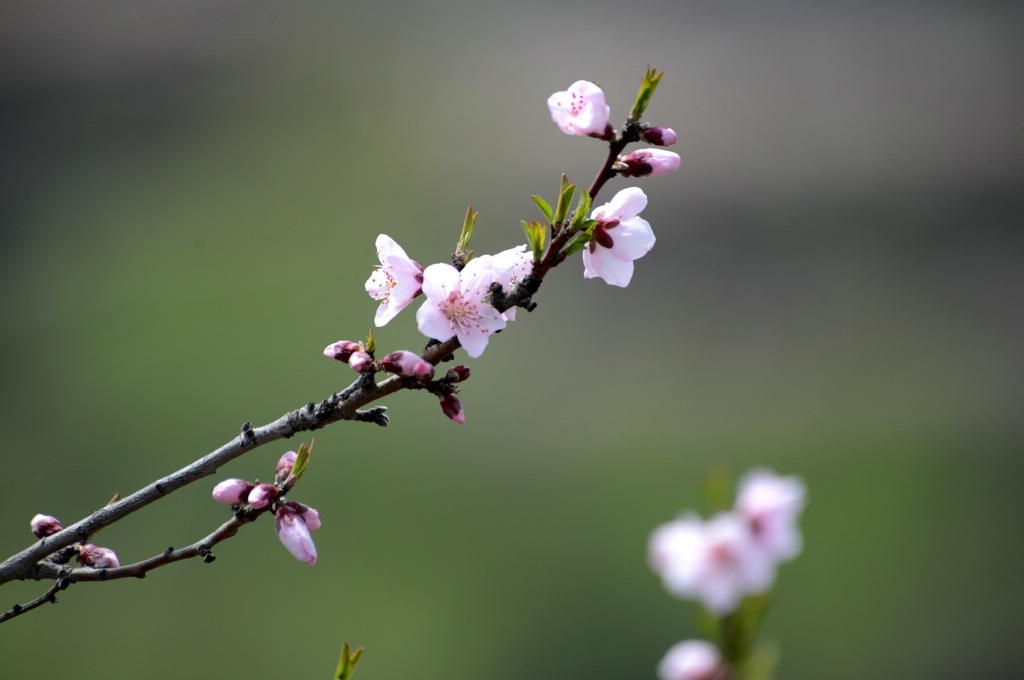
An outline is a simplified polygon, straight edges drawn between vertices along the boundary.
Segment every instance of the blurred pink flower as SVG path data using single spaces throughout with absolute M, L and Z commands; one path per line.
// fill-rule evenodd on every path
M 659 664 L 657 670 L 657 674 L 660 680 L 724 680 L 727 676 L 727 668 L 722 658 L 718 647 L 711 643 L 701 640 L 690 640 L 678 643 L 670 648 Z
M 567 90 L 553 93 L 548 99 L 548 105 L 553 120 L 563 132 L 570 135 L 591 136 L 603 138 L 608 136 L 610 108 L 606 103 L 604 94 L 600 87 L 590 82 L 581 80 L 572 84 Z
M 797 556 L 802 548 L 802 538 L 797 520 L 806 502 L 806 489 L 799 477 L 793 476 L 782 477 L 767 469 L 759 468 L 748 472 L 739 482 L 735 510 L 750 522 L 754 541 L 775 560 L 790 560 Z

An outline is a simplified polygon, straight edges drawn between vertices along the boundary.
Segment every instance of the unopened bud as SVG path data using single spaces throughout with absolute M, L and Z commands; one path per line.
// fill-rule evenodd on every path
M 43 538 L 54 534 L 64 529 L 58 518 L 49 515 L 37 514 L 30 521 L 31 530 L 36 537 Z
M 677 136 L 675 132 L 672 128 L 665 126 L 655 126 L 642 129 L 642 138 L 648 143 L 658 146 L 670 146 L 676 144 L 677 140 Z
M 248 495 L 248 503 L 254 508 L 263 508 L 269 506 L 273 500 L 278 496 L 278 489 L 272 484 L 263 483 L 255 486 Z
M 465 417 L 460 400 L 452 394 L 448 394 L 440 397 L 440 405 L 443 412 L 450 419 L 460 424 L 465 424 Z
M 470 376 L 470 370 L 468 367 L 461 365 L 457 365 L 447 371 L 445 378 L 446 381 L 452 383 L 458 383 L 467 380 Z
M 276 468 L 275 480 L 279 483 L 285 482 L 292 470 L 297 459 L 298 455 L 295 451 L 288 451 L 280 458 Z
M 332 344 L 326 347 L 323 352 L 326 357 L 347 363 L 354 352 L 363 350 L 362 344 L 355 342 L 342 340 Z
M 299 561 L 309 564 L 315 564 L 317 557 L 316 549 L 309 532 L 309 528 L 303 517 L 288 507 L 283 505 L 277 511 L 275 515 L 275 530 L 282 544 Z
M 118 558 L 115 552 L 108 548 L 100 547 L 90 544 L 84 544 L 79 550 L 78 561 L 84 566 L 100 569 L 107 568 L 117 568 L 120 566 Z
M 401 350 L 387 354 L 380 362 L 381 367 L 386 371 L 400 375 L 417 378 L 421 382 L 429 381 L 434 376 L 434 366 L 413 352 L 405 350 Z
M 374 368 L 373 356 L 364 351 L 357 351 L 352 354 L 348 361 L 349 366 L 358 373 L 364 373 L 371 372 Z
M 681 162 L 679 155 L 673 152 L 657 149 L 645 149 L 633 152 L 620 159 L 617 164 L 624 175 L 633 177 L 652 176 L 658 176 L 668 174 L 678 169 Z
M 286 501 L 283 505 L 297 514 L 302 518 L 309 530 L 316 530 L 320 528 L 321 524 L 317 510 L 307 505 L 294 501 Z
M 232 478 L 222 481 L 215 486 L 212 495 L 213 499 L 218 502 L 228 505 L 232 505 L 244 502 L 255 485 L 245 480 Z

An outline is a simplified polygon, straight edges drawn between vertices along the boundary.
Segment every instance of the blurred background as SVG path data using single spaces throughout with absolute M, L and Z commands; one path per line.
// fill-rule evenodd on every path
M 647 535 L 685 508 L 704 510 L 708 472 L 762 465 L 803 477 L 809 488 L 804 555 L 783 568 L 762 636 L 781 645 L 780 679 L 1021 677 L 1024 673 L 1022 501 L 1024 416 L 1024 133 L 1024 7 L 1008 2 L 448 2 L 7 2 L 0 10 L 0 306 L 0 440 L 7 472 L 0 540 L 5 557 L 32 544 L 27 521 L 41 511 L 71 522 L 205 454 L 235 436 L 244 421 L 261 424 L 349 384 L 351 373 L 320 355 L 326 343 L 366 336 L 376 305 L 363 293 L 378 233 L 387 232 L 423 264 L 447 260 L 468 203 L 481 212 L 474 247 L 490 253 L 524 242 L 518 220 L 538 217 L 529 195 L 554 196 L 560 173 L 588 185 L 605 152 L 600 142 L 563 135 L 550 120 L 545 98 L 581 78 L 600 83 L 620 125 L 648 63 L 666 71 L 647 120 L 676 128 L 684 165 L 674 176 L 641 180 L 658 243 L 625 290 L 586 280 L 576 260 L 555 271 L 538 297 L 539 307 L 492 341 L 462 393 L 468 423 L 457 427 L 425 393 L 390 398 L 391 427 L 341 423 L 317 433 L 312 469 L 291 496 L 320 508 L 317 566 L 293 561 L 263 521 L 217 549 L 216 563 L 185 562 L 136 581 L 76 585 L 47 607 L 3 625 L 0 652 L 8 678 L 84 670 L 110 677 L 330 677 L 343 639 L 368 647 L 357 678 L 376 679 L 649 678 L 669 645 L 698 634 L 695 605 L 670 599 L 645 563 Z M 223 477 L 267 478 L 291 441 L 265 447 L 97 536 L 128 562 L 196 541 L 228 516 L 208 495 Z M 378 333 L 384 350 L 423 346 L 410 309 Z M 1 607 L 37 597 L 45 583 L 5 586 Z

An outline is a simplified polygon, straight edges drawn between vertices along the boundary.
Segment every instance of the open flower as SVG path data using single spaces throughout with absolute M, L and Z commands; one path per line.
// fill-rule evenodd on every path
M 554 121 L 565 134 L 606 138 L 610 136 L 609 122 L 610 108 L 606 103 L 604 94 L 600 87 L 590 82 L 581 80 L 572 84 L 566 91 L 556 92 L 550 96 L 547 103 Z
M 492 263 L 494 270 L 494 283 L 498 283 L 507 295 L 513 286 L 532 272 L 533 264 L 533 254 L 527 245 L 523 245 L 506 250 L 491 256 Z M 508 321 L 515 321 L 516 307 L 511 307 L 503 313 Z
M 507 319 L 491 305 L 488 297 L 490 286 L 494 280 L 494 272 L 491 258 L 481 257 L 470 261 L 461 272 L 450 265 L 441 263 L 431 265 L 424 270 L 422 290 L 426 298 L 416 315 L 419 331 L 428 337 L 443 342 L 456 337 L 469 356 L 475 358 L 482 354 L 492 333 L 505 328 Z
M 740 480 L 735 507 L 737 512 L 749 521 L 755 542 L 775 560 L 790 560 L 798 555 L 802 547 L 802 538 L 797 520 L 805 504 L 806 491 L 803 482 L 796 476 L 782 477 L 762 467 L 750 471 Z
M 660 680 L 725 680 L 728 670 L 719 650 L 714 644 L 701 640 L 689 640 L 678 643 L 670 648 L 659 664 L 657 670 L 657 674 Z
M 586 278 L 600 277 L 612 285 L 623 287 L 629 285 L 634 269 L 633 261 L 648 253 L 655 243 L 655 237 L 648 222 L 638 215 L 646 207 L 647 197 L 640 188 L 630 187 L 620 191 L 607 203 L 593 210 L 591 217 L 600 221 L 594 231 L 594 237 L 583 250 L 584 274 Z
M 407 256 L 406 252 L 389 236 L 382 234 L 376 238 L 376 248 L 380 264 L 365 283 L 365 289 L 372 298 L 381 302 L 375 315 L 375 325 L 384 326 L 412 301 L 420 293 L 423 276 L 423 267 Z
M 745 595 L 764 593 L 769 589 L 775 579 L 775 562 L 755 544 L 748 522 L 736 513 L 720 513 L 706 522 L 694 515 L 684 516 L 655 530 L 649 542 L 649 561 L 652 569 L 662 577 L 666 589 L 676 597 L 698 600 L 709 610 L 720 616 L 732 613 Z

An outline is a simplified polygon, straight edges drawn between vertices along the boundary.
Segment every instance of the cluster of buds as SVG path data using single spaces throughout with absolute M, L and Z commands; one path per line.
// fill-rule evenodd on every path
M 777 566 L 796 557 L 802 548 L 802 538 L 797 521 L 806 501 L 805 486 L 798 477 L 783 477 L 765 469 L 756 469 L 749 472 L 740 480 L 733 509 L 718 513 L 706 521 L 693 512 L 687 513 L 655 529 L 649 541 L 648 558 L 651 567 L 662 579 L 667 590 L 674 596 L 699 601 L 713 616 L 724 617 L 736 612 L 746 597 L 764 594 L 771 588 L 776 577 Z M 670 651 L 659 668 L 661 680 L 685 680 L 720 677 L 709 671 L 698 676 L 681 670 L 692 666 L 713 667 L 706 644 L 696 645 L 685 643 Z
M 115 568 L 121 566 L 116 553 L 111 549 L 90 544 L 76 544 L 74 555 L 82 566 L 98 569 Z M 55 517 L 38 513 L 30 521 L 31 530 L 36 537 L 42 539 L 55 534 L 63 530 L 61 522 Z M 66 559 L 70 559 L 69 555 Z
M 282 544 L 299 561 L 309 564 L 315 564 L 317 557 L 316 549 L 309 532 L 320 527 L 319 515 L 316 509 L 301 503 L 285 499 L 285 495 L 304 472 L 308 461 L 310 447 L 303 443 L 298 452 L 289 451 L 282 455 L 277 465 L 274 484 L 253 482 L 235 478 L 224 480 L 215 486 L 212 495 L 215 501 L 238 508 L 245 505 L 257 510 L 270 509 L 275 515 L 275 531 Z

